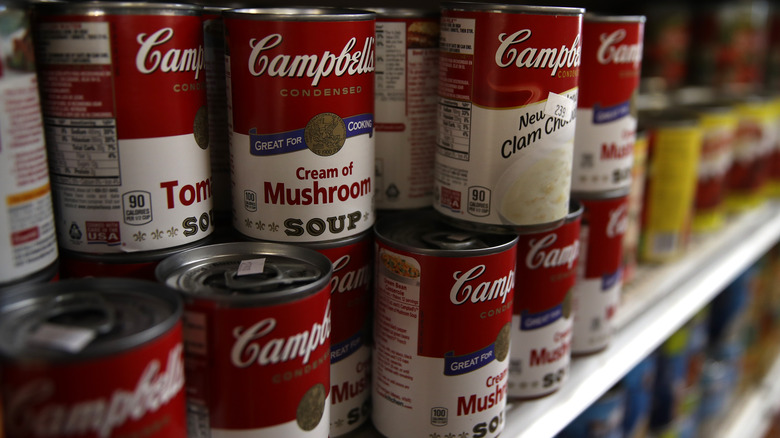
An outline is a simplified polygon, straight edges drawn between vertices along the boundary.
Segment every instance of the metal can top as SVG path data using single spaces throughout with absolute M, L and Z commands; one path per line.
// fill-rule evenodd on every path
M 0 357 L 14 361 L 44 360 L 54 362 L 71 362 L 108 356 L 127 351 L 151 341 L 168 332 L 180 319 L 182 311 L 182 300 L 177 294 L 154 282 L 123 278 L 86 278 L 42 284 L 28 284 L 4 290 L 0 298 Z M 59 333 L 77 332 L 81 336 L 95 336 L 86 344 L 77 349 L 45 334 L 52 331 Z
M 38 14 L 50 14 L 54 15 L 71 14 L 99 16 L 108 14 L 115 15 L 198 15 L 202 14 L 202 8 L 196 4 L 154 2 L 148 1 L 104 1 L 90 0 L 92 1 L 74 2 L 58 1 L 37 3 L 34 10 Z
M 376 7 L 370 6 L 368 7 L 358 7 L 361 9 L 373 12 L 377 14 L 377 19 L 382 18 L 434 18 L 439 16 L 440 14 L 438 10 L 418 8 L 403 8 L 381 7 Z
M 265 21 L 362 21 L 375 19 L 375 14 L 371 12 L 363 10 L 343 8 L 294 6 L 289 7 L 269 8 L 246 8 L 227 10 L 222 15 L 226 17 Z
M 590 12 L 586 12 L 583 18 L 584 21 L 589 22 L 600 22 L 623 23 L 642 23 L 646 22 L 646 17 L 642 15 L 604 15 L 597 13 Z
M 518 239 L 517 235 L 484 233 L 456 228 L 447 223 L 443 217 L 433 209 L 424 209 L 399 212 L 379 218 L 375 225 L 375 235 L 378 239 L 391 244 L 395 247 L 415 253 L 447 257 L 459 257 L 476 256 L 500 252 L 508 249 L 515 245 Z
M 446 1 L 441 3 L 441 8 L 444 9 L 458 11 L 473 11 L 530 14 L 537 15 L 582 15 L 586 12 L 584 8 L 570 7 L 535 6 L 528 5 L 493 3 L 470 2 L 464 1 Z
M 180 292 L 187 298 L 206 299 L 220 302 L 232 307 L 251 307 L 289 302 L 317 293 L 328 285 L 332 274 L 332 265 L 327 257 L 312 249 L 284 244 L 264 242 L 235 242 L 210 245 L 184 251 L 169 257 L 158 264 L 154 273 L 159 281 Z M 241 263 L 251 267 L 245 274 Z

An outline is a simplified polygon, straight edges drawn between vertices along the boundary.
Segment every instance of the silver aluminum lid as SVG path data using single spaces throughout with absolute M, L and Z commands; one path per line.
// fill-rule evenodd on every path
M 43 15 L 53 15 L 72 14 L 98 16 L 109 14 L 114 15 L 188 15 L 197 16 L 202 14 L 202 8 L 195 4 L 134 1 L 100 1 L 93 0 L 80 2 L 60 1 L 39 3 L 35 5 L 35 13 Z
M 469 2 L 465 1 L 446 1 L 441 4 L 442 9 L 450 10 L 463 11 L 503 12 L 506 13 L 520 13 L 538 15 L 564 15 L 568 16 L 575 15 L 584 15 L 586 9 L 575 7 L 559 7 L 496 3 Z
M 222 13 L 224 17 L 264 21 L 359 21 L 374 20 L 376 16 L 373 12 L 354 9 L 342 8 L 321 7 L 291 6 L 292 7 L 266 8 L 245 8 L 228 10 Z

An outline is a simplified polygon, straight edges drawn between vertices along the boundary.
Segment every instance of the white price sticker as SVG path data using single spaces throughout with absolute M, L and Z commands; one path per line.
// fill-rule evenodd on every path
M 566 122 L 571 121 L 575 106 L 575 101 L 565 96 L 551 92 L 549 92 L 547 101 L 544 110 L 545 114 L 552 117 L 560 119 Z
M 96 331 L 91 329 L 80 327 L 67 326 L 49 323 L 44 323 L 31 333 L 29 340 L 32 343 L 44 347 L 63 351 L 71 353 L 80 353 L 97 335 Z
M 236 276 L 250 275 L 259 274 L 264 271 L 265 258 L 260 258 L 258 259 L 244 260 L 240 262 L 237 272 Z

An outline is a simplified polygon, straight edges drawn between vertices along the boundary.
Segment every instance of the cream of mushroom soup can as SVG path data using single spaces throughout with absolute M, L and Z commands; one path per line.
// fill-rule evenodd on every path
M 630 187 L 633 161 L 633 148 L 636 137 L 637 121 L 636 103 L 640 78 L 645 16 L 608 16 L 586 13 L 583 22 L 583 48 L 575 143 L 572 182 L 572 192 L 591 194 Z
M 69 251 L 100 254 L 115 254 L 159 250 L 188 245 L 206 238 L 213 232 L 211 178 L 204 66 L 203 33 L 200 6 L 172 3 L 87 1 L 38 3 L 35 7 L 33 26 L 44 119 L 60 247 Z
M 375 227 L 375 299 L 372 401 L 372 421 L 377 430 L 385 436 L 417 436 L 440 435 L 497 437 L 504 428 L 515 270 L 517 235 L 491 234 L 462 230 L 447 224 L 443 217 L 430 208 L 419 211 L 410 211 L 382 217 Z
M 374 75 L 375 13 L 344 9 L 314 8 L 234 9 L 223 14 L 226 34 L 230 149 L 234 228 L 250 238 L 291 243 L 335 240 L 359 234 L 370 229 L 374 222 Z
M 533 233 L 519 234 L 514 309 L 512 327 L 508 393 L 510 398 L 529 399 L 548 395 L 558 390 L 567 379 L 570 366 L 572 331 L 574 318 L 572 301 L 577 272 L 577 261 L 579 257 L 580 229 L 583 207 L 581 203 L 573 201 L 565 222 L 553 230 Z
M 3 422 L 7 436 L 23 438 L 54 438 L 67 437 L 100 438 L 126 436 L 144 436 L 158 438 L 187 438 L 182 329 L 182 302 L 177 294 L 154 282 L 131 279 L 90 278 L 35 285 L 20 285 L 4 291 L 0 296 L 0 383 L 3 398 Z
M 463 2 L 445 2 L 442 7 L 439 69 L 438 145 L 434 174 L 434 208 L 460 226 L 495 232 L 513 232 L 517 228 L 533 229 L 553 228 L 561 223 L 568 213 L 569 205 L 576 112 L 582 43 L 581 36 L 583 9 Z
M 187 415 L 190 436 L 237 437 L 261 436 L 270 438 L 305 437 L 328 438 L 331 399 L 330 372 L 331 296 L 330 287 L 332 267 L 327 257 L 311 249 L 270 242 L 235 242 L 205 246 L 181 252 L 160 262 L 155 271 L 158 280 L 181 293 L 184 300 L 184 345 L 187 382 Z

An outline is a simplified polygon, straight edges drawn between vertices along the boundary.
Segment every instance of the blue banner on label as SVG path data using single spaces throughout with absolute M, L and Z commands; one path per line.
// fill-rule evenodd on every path
M 305 138 L 305 129 L 300 129 L 286 132 L 271 134 L 257 134 L 256 128 L 252 128 L 249 132 L 250 142 L 250 154 L 256 156 L 264 156 L 275 155 L 294 152 L 308 148 Z M 352 137 L 364 134 L 373 135 L 373 114 L 362 114 L 343 119 L 346 127 L 346 138 Z
M 492 362 L 495 358 L 495 344 L 491 345 L 475 352 L 460 356 L 453 356 L 451 352 L 444 355 L 445 364 L 444 375 L 452 376 L 464 374 L 480 368 Z
M 620 280 L 622 276 L 622 269 L 618 269 L 616 272 L 602 276 L 602 291 L 608 290 L 615 286 Z
M 563 315 L 563 306 L 562 304 L 540 312 L 531 314 L 524 310 L 521 313 L 521 330 L 534 330 L 548 325 L 560 319 Z
M 594 105 L 593 112 L 593 123 L 596 124 L 608 123 L 625 117 L 630 115 L 630 101 L 629 101 L 613 106 L 602 108 L 598 105 Z
M 331 364 L 335 363 L 351 355 L 359 349 L 363 345 L 362 336 L 362 331 L 360 331 L 351 337 L 343 341 L 333 345 L 331 345 Z

